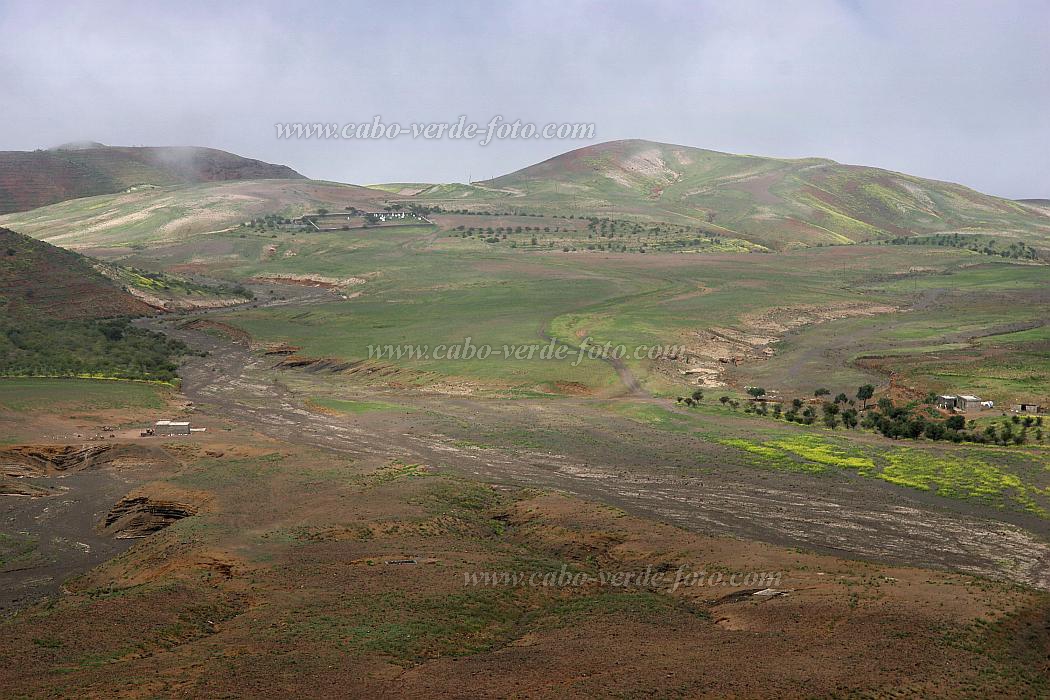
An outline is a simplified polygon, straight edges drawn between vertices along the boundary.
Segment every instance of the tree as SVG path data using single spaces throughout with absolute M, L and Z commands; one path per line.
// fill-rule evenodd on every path
M 856 395 L 858 400 L 862 401 L 863 407 L 865 410 L 867 407 L 867 401 L 873 397 L 874 393 L 874 386 L 870 384 L 866 384 L 859 387 Z
M 959 414 L 946 419 L 944 423 L 945 428 L 956 431 L 961 430 L 965 427 L 965 418 Z
M 726 405 L 730 400 L 730 396 L 720 396 L 719 401 L 722 405 Z
M 696 402 L 701 401 L 704 397 L 704 393 L 702 389 L 697 389 L 692 392 L 691 398 Z
M 821 387 L 815 390 L 814 395 L 815 397 L 819 397 L 823 396 L 830 395 L 831 391 L 826 388 Z
M 858 415 L 855 409 L 850 408 L 842 412 L 841 418 L 844 425 L 848 428 L 855 428 L 858 423 Z
M 927 438 L 935 441 L 943 439 L 945 435 L 945 426 L 939 423 L 932 422 L 925 425 L 925 435 Z
M 754 397 L 754 398 L 758 398 L 766 394 L 765 388 L 757 387 L 751 387 L 747 389 L 747 393 Z
M 835 404 L 843 403 L 847 403 L 849 399 L 844 392 L 839 392 L 834 399 Z

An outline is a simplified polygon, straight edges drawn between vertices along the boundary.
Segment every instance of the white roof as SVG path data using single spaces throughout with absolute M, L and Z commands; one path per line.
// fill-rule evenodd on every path
M 182 427 L 191 425 L 188 421 L 181 421 L 161 420 L 156 422 L 155 426 L 178 426 Z
M 958 398 L 957 396 L 953 395 L 941 395 L 937 397 L 940 399 L 954 399 Z
M 982 401 L 979 397 L 971 395 L 962 395 L 958 398 L 960 398 L 967 401 Z

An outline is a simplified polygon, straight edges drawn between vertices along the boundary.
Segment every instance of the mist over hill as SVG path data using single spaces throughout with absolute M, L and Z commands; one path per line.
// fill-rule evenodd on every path
M 196 147 L 123 147 L 107 146 L 94 142 L 74 142 L 48 150 L 0 152 L 0 213 L 23 211 L 74 198 L 119 192 L 138 187 L 250 179 L 303 179 L 302 175 L 287 166 L 271 164 L 215 149 Z

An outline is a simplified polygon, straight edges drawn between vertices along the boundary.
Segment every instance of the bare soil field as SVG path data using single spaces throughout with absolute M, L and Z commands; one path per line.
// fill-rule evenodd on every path
M 170 334 L 208 352 L 207 358 L 193 359 L 183 367 L 183 391 L 195 404 L 279 438 L 362 457 L 384 455 L 404 461 L 440 465 L 472 477 L 509 485 L 554 488 L 586 498 L 612 503 L 631 512 L 706 533 L 742 537 L 859 558 L 928 565 L 1007 579 L 1050 590 L 1050 525 L 1039 517 L 1004 513 L 973 502 L 954 501 L 846 475 L 835 477 L 769 473 L 747 468 L 722 447 L 683 436 L 659 436 L 639 424 L 598 413 L 587 399 L 563 399 L 554 411 L 545 401 L 483 402 L 430 395 L 404 404 L 421 412 L 349 417 L 310 409 L 275 368 L 281 360 L 253 354 L 245 343 L 238 345 L 182 327 L 176 329 L 161 327 Z M 543 449 L 471 444 L 462 448 L 462 440 L 520 425 L 540 425 L 551 429 Z
M 261 435 L 239 421 L 202 417 L 214 431 L 162 447 L 178 465 L 166 480 L 171 488 L 208 493 L 214 505 L 184 516 L 124 550 L 121 555 L 66 583 L 62 596 L 10 616 L 4 624 L 6 663 L 0 671 L 0 688 L 13 697 L 204 697 L 463 696 L 489 697 L 712 696 L 884 694 L 1034 696 L 1046 690 L 1047 595 L 1004 583 L 952 573 L 845 559 L 695 532 L 631 515 L 618 508 L 556 492 L 467 480 L 432 464 L 410 464 L 383 454 L 348 457 Z M 485 571 L 548 575 L 549 585 L 478 584 Z M 576 575 L 578 583 L 556 584 L 562 571 Z
M 84 437 L 100 416 L 65 410 L 0 414 L 27 440 L 2 448 L 6 495 L 0 495 L 3 517 L 17 537 L 2 540 L 5 653 L 0 688 L 4 696 L 36 698 L 435 696 L 520 697 L 925 696 L 1038 697 L 1050 693 L 1050 527 L 1038 513 L 902 487 L 847 471 L 815 473 L 761 469 L 747 453 L 704 437 L 745 428 L 760 436 L 770 423 L 738 414 L 689 413 L 669 399 L 650 397 L 626 367 L 617 368 L 626 391 L 492 399 L 423 391 L 408 381 L 380 392 L 339 365 L 295 362 L 297 345 L 261 343 L 212 309 L 140 322 L 189 344 L 179 396 L 147 410 L 108 411 L 113 436 Z M 339 296 L 325 287 L 292 285 L 265 303 L 302 314 Z M 137 427 L 170 415 L 183 415 L 207 430 L 179 438 L 139 437 Z M 816 320 L 810 312 L 777 317 L 773 335 Z M 638 415 L 686 421 L 688 430 L 660 429 Z M 880 436 L 857 435 L 856 443 L 880 443 Z

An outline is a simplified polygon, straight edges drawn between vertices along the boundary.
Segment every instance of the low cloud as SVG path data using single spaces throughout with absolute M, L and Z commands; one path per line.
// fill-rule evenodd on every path
M 810 2 L 778 3 L 520 3 L 392 4 L 346 7 L 343 3 L 265 4 L 0 3 L 0 94 L 5 95 L 2 149 L 33 149 L 84 138 L 125 145 L 206 145 L 289 165 L 312 177 L 364 183 L 396 180 L 459 181 L 495 176 L 586 143 L 577 141 L 432 142 L 407 140 L 368 142 L 278 141 L 274 135 L 275 122 L 357 122 L 381 115 L 387 122 L 453 121 L 461 115 L 482 123 L 495 115 L 534 123 L 595 122 L 598 140 L 644 138 L 728 151 L 790 157 L 821 156 L 955 181 L 1007 197 L 1050 197 L 1050 54 L 1045 36 L 1050 6 L 1042 2 Z

